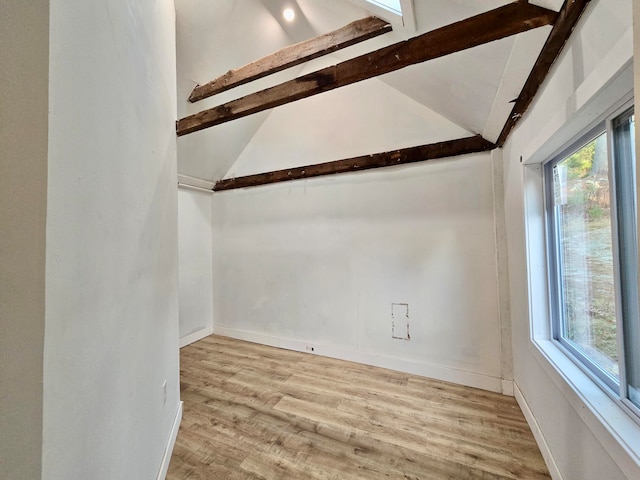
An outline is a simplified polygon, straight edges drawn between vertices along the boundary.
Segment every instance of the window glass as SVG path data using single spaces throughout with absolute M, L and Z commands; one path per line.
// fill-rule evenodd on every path
M 627 389 L 627 398 L 640 408 L 640 322 L 638 318 L 637 257 L 636 220 L 636 205 L 635 182 L 636 176 L 635 159 L 634 118 L 633 110 L 629 110 L 618 117 L 613 122 L 613 128 L 617 209 L 619 228 L 619 238 L 621 293 L 623 313 L 622 317 L 623 333 L 623 347 L 625 354 Z
M 606 385 L 605 389 L 621 403 L 640 416 L 640 315 L 638 283 L 637 209 L 634 111 L 630 109 L 609 118 L 545 165 L 549 264 L 549 288 L 553 336 L 576 362 Z
M 602 132 L 588 143 L 556 163 L 553 167 L 553 201 L 555 212 L 555 227 L 557 238 L 557 262 L 560 309 L 559 337 L 610 375 L 617 378 L 619 373 L 618 358 L 611 216 L 609 174 L 606 133 Z
M 367 0 L 371 3 L 376 4 L 394 12 L 399 15 L 402 15 L 402 11 L 401 4 L 400 0 Z

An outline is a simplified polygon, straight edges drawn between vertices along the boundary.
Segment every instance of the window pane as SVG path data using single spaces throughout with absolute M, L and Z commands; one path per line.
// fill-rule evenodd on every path
M 385 8 L 394 12 L 399 15 L 402 15 L 402 11 L 401 4 L 400 0 L 367 0 L 371 3 L 377 4 Z
M 560 337 L 579 353 L 585 356 L 601 369 L 617 378 L 619 373 L 617 339 L 611 217 L 606 133 L 604 133 L 553 166 L 553 190 L 559 278 L 558 294 L 561 305 Z
M 620 271 L 622 283 L 621 293 L 622 297 L 623 324 L 626 376 L 628 387 L 628 397 L 636 406 L 640 407 L 640 324 L 638 317 L 637 258 L 635 187 L 635 179 L 634 118 L 633 111 L 629 111 L 619 117 L 613 122 L 614 134 L 614 148 L 616 171 L 616 185 L 617 211 L 619 226 L 619 247 L 621 266 Z

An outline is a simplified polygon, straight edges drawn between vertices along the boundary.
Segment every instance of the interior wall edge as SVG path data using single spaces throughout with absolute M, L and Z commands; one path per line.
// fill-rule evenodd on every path
M 510 310 L 510 294 L 508 264 L 508 248 L 505 213 L 503 153 L 501 149 L 495 149 L 491 153 L 493 208 L 495 236 L 496 266 L 496 277 L 501 345 L 501 362 L 502 376 L 504 380 L 513 380 L 513 365 L 512 342 Z
M 43 364 L 45 323 L 46 223 L 48 185 L 49 29 L 49 0 L 4 1 L 0 2 L 0 121 L 0 174 L 4 181 L 0 191 L 0 447 L 0 479 L 29 480 L 42 478 L 43 392 Z
M 189 186 L 178 188 L 178 253 L 179 297 L 179 328 L 180 348 L 211 334 L 213 326 L 213 273 L 212 256 L 213 252 L 212 237 L 212 215 L 211 191 L 204 191 L 199 187 Z

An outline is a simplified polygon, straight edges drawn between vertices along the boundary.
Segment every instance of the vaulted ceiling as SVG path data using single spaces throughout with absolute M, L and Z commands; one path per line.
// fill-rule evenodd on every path
M 210 181 L 421 145 L 479 134 L 491 142 L 496 141 L 527 78 L 551 30 L 546 26 L 389 73 L 313 97 L 258 113 L 179 138 L 178 169 L 181 174 Z M 413 0 L 415 25 L 400 25 L 391 16 L 393 31 L 323 57 L 219 94 L 194 104 L 186 101 L 194 87 L 292 44 L 324 34 L 377 12 L 367 11 L 365 0 L 177 0 L 178 118 L 184 117 L 293 78 L 513 2 L 502 0 Z M 528 2 L 558 11 L 562 5 L 562 0 L 541 0 Z M 281 17 L 285 7 L 293 7 L 298 14 L 290 24 Z

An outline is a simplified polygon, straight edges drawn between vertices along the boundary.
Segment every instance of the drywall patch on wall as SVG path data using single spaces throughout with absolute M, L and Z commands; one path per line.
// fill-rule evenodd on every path
M 396 339 L 409 341 L 411 339 L 410 335 L 409 312 L 409 305 L 406 303 L 391 303 L 391 320 L 392 338 Z

